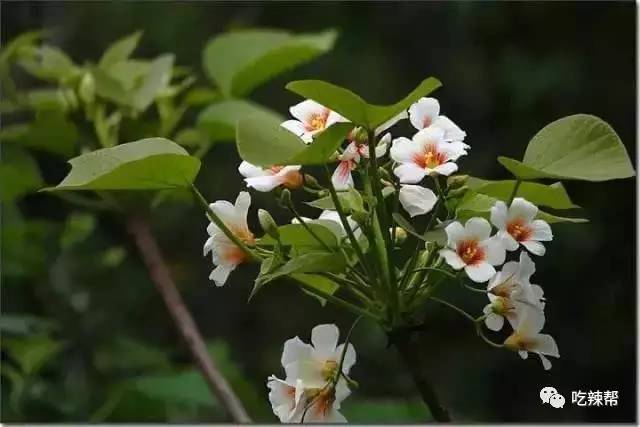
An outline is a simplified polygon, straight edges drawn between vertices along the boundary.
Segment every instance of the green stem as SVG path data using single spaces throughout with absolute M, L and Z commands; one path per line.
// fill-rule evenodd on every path
M 519 188 L 522 182 L 521 179 L 518 178 L 516 181 L 508 202 L 507 204 L 509 207 L 512 203 L 514 199 L 517 194 Z
M 413 270 L 412 273 L 416 272 L 425 271 L 434 271 L 439 272 L 443 274 L 452 278 L 457 278 L 458 276 L 446 270 L 440 268 L 434 267 L 421 267 Z
M 472 322 L 476 323 L 476 319 L 464 310 L 460 308 L 453 304 L 436 297 L 431 296 L 433 297 L 428 298 L 452 309 L 462 315 L 468 319 Z
M 252 259 L 257 260 L 261 260 L 261 257 L 252 250 L 240 239 L 232 232 L 229 229 L 226 225 L 216 214 L 211 208 L 204 197 L 199 191 L 194 184 L 191 184 L 192 191 L 196 199 L 206 212 L 209 218 L 229 239 Z
M 340 360 L 337 370 L 337 374 L 334 379 L 333 383 L 333 387 L 335 387 L 341 375 L 345 375 L 342 370 L 344 362 L 349 345 L 351 336 L 356 326 L 361 319 L 363 315 L 357 317 L 350 328 L 345 338 L 345 343 L 344 341 L 343 349 Z
M 380 317 L 366 310 L 361 307 L 346 301 L 329 293 L 327 293 L 319 289 L 297 280 L 293 276 L 285 276 L 295 282 L 298 286 L 315 295 L 325 299 L 357 315 L 362 315 L 370 318 L 378 322 L 383 321 Z

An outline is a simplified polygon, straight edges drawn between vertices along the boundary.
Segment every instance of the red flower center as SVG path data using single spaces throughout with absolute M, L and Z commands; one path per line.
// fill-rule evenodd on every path
M 485 251 L 479 244 L 477 240 L 465 240 L 467 241 L 460 242 L 457 247 L 457 253 L 459 257 L 463 260 L 466 265 L 474 265 L 479 263 L 485 260 Z
M 531 227 L 521 218 L 516 218 L 511 221 L 507 223 L 507 231 L 515 240 L 519 242 L 528 240 L 531 237 L 532 231 Z
M 448 159 L 445 153 L 438 152 L 436 147 L 433 143 L 429 145 L 427 145 L 424 153 L 416 155 L 414 158 L 415 163 L 421 167 L 427 169 L 432 169 L 440 165 L 445 163 Z

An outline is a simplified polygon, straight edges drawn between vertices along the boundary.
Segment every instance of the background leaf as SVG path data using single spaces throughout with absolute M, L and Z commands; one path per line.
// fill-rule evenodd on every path
M 307 62 L 328 51 L 332 48 L 336 37 L 336 31 L 327 31 L 315 34 L 301 34 L 295 35 L 286 31 L 270 30 L 242 30 L 220 35 L 212 39 L 207 45 L 203 54 L 203 63 L 205 71 L 227 97 L 238 97 L 246 95 L 259 85 L 279 74 L 298 65 Z
M 106 49 L 101 58 L 98 65 L 102 68 L 106 68 L 118 62 L 126 61 L 136 48 L 142 35 L 142 31 L 137 31 L 116 41 Z
M 0 201 L 5 202 L 17 199 L 28 193 L 37 189 L 42 186 L 42 178 L 37 164 L 34 158 L 26 151 L 16 146 L 3 144 L 2 149 L 2 158 L 0 164 Z
M 534 204 L 548 206 L 555 209 L 564 209 L 579 208 L 570 199 L 562 183 L 558 182 L 548 185 L 530 182 L 523 182 L 519 185 L 517 196 L 524 198 Z M 516 180 L 493 181 L 470 177 L 466 184 L 470 188 L 476 192 L 490 196 L 503 201 L 508 201 L 516 184 Z

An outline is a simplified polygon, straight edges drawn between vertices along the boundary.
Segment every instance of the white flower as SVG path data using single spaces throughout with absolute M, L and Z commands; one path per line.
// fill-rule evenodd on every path
M 341 402 L 351 393 L 344 378 L 340 375 L 334 385 L 345 344 L 338 345 L 339 331 L 335 325 L 326 324 L 313 327 L 311 339 L 312 345 L 305 343 L 297 337 L 285 341 L 281 362 L 287 377 L 284 381 L 269 376 L 268 386 L 271 390 L 269 396 L 274 412 L 282 422 L 347 422 L 339 411 Z M 356 359 L 355 349 L 349 344 L 344 355 L 342 373 L 347 376 Z
M 491 225 L 483 218 L 475 217 L 468 220 L 464 227 L 458 222 L 451 223 L 445 229 L 448 238 L 447 247 L 438 252 L 452 268 L 456 270 L 464 269 L 469 278 L 475 282 L 480 283 L 485 282 L 495 275 L 496 271 L 493 266 L 502 264 L 505 259 L 505 250 L 500 241 L 494 237 L 490 237 L 491 231 Z
M 438 199 L 432 190 L 418 185 L 410 185 L 402 185 L 399 192 L 399 200 L 404 209 L 408 212 L 411 217 L 428 213 L 432 210 Z
M 317 219 L 313 219 L 302 217 L 303 220 L 307 223 L 322 225 L 334 233 L 338 239 L 344 238 L 347 234 L 337 211 L 328 210 L 324 210 Z M 350 226 L 356 238 L 358 238 L 362 235 L 362 231 L 357 223 L 351 216 L 347 216 L 347 222 Z M 300 223 L 295 217 L 291 222 L 295 224 Z
M 483 311 L 487 316 L 484 321 L 488 328 L 494 331 L 502 330 L 505 316 L 514 329 L 516 328 L 519 318 L 525 305 L 536 307 L 542 310 L 544 307 L 542 287 L 530 283 L 530 278 L 535 272 L 535 265 L 526 252 L 521 252 L 519 262 L 512 261 L 505 264 L 502 269 L 489 282 L 487 289 L 490 302 Z
M 520 243 L 532 253 L 540 256 L 545 254 L 545 246 L 539 241 L 552 241 L 553 235 L 550 227 L 547 222 L 535 218 L 538 213 L 538 209 L 536 206 L 522 198 L 515 198 L 508 208 L 504 202 L 498 201 L 491 210 L 491 222 L 499 229 L 498 236 L 503 240 L 505 248 L 510 251 L 516 250 Z
M 347 120 L 339 114 L 331 110 L 312 100 L 305 100 L 291 107 L 290 110 L 291 115 L 298 120 L 288 120 L 282 123 L 281 126 L 294 133 L 307 143 L 311 143 L 315 135 L 329 127 L 336 122 L 346 122 Z
M 247 254 L 229 239 L 212 221 L 207 227 L 207 231 L 210 236 L 204 244 L 204 256 L 211 252 L 213 264 L 218 266 L 211 273 L 209 277 L 218 287 L 224 285 L 230 273 L 240 264 L 247 260 Z M 255 239 L 247 224 L 247 215 L 251 200 L 250 194 L 246 192 L 240 192 L 234 205 L 227 201 L 216 201 L 209 206 L 232 233 L 240 240 L 250 245 L 254 245 Z
M 269 168 L 262 168 L 245 161 L 243 161 L 237 170 L 245 177 L 245 181 L 248 187 L 256 189 L 257 191 L 268 192 L 281 185 L 287 188 L 292 189 L 300 188 L 303 184 L 303 177 L 300 171 L 301 166 L 273 166 Z
M 560 357 L 557 345 L 554 339 L 550 335 L 538 333 L 542 330 L 545 322 L 544 312 L 537 307 L 525 306 L 515 330 L 504 342 L 505 347 L 518 352 L 520 356 L 525 360 L 528 356 L 528 352 L 532 352 L 538 354 L 545 370 L 551 369 L 551 362 L 544 356 Z
M 416 133 L 411 140 L 402 136 L 394 140 L 390 152 L 391 158 L 401 164 L 394 169 L 395 175 L 399 178 L 400 182 L 414 184 L 420 182 L 426 175 L 443 175 L 447 176 L 458 170 L 457 164 L 455 162 L 459 157 L 466 154 L 464 146 L 461 142 L 447 142 L 443 139 L 444 130 L 433 127 L 429 127 Z
M 333 174 L 331 180 L 336 190 L 342 191 L 354 186 L 353 178 L 350 172 L 355 169 L 361 158 L 369 158 L 369 148 L 367 144 L 352 140 L 339 157 L 340 161 Z M 391 134 L 387 132 L 379 141 L 375 149 L 376 159 L 385 155 L 389 144 L 391 140 Z
M 444 141 L 457 141 L 461 142 L 466 138 L 466 133 L 462 130 L 452 121 L 445 116 L 440 116 L 440 106 L 438 101 L 434 98 L 422 98 L 411 106 L 409 109 L 409 118 L 411 123 L 418 131 L 431 126 L 441 128 L 444 132 Z M 467 149 L 468 145 L 464 144 Z

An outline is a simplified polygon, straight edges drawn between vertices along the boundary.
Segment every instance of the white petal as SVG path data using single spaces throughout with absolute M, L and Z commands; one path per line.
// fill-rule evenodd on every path
M 291 392 L 295 387 L 282 380 L 279 379 L 274 376 L 269 376 L 267 383 L 267 387 L 270 389 L 268 397 L 271 404 L 274 414 L 278 417 L 281 422 L 287 422 L 295 406 L 295 400 Z
M 354 346 L 351 344 L 349 344 L 345 356 L 343 366 L 343 372 L 348 375 L 351 368 L 356 362 L 356 354 Z M 335 360 L 339 362 L 342 356 L 342 352 L 344 348 L 344 344 L 340 344 L 336 349 L 335 354 L 336 359 Z
M 480 283 L 487 282 L 496 272 L 493 266 L 485 262 L 480 262 L 473 265 L 469 265 L 465 266 L 465 271 L 469 278 L 476 283 Z
M 550 360 L 541 354 L 539 352 L 538 355 L 539 356 L 542 363 L 544 369 L 546 370 L 550 370 L 552 366 L 552 364 Z
M 466 136 L 466 132 L 460 129 L 455 123 L 445 116 L 441 115 L 434 121 L 432 125 L 440 128 L 445 131 L 444 139 L 448 141 L 463 141 Z
M 421 98 L 419 101 L 411 105 L 409 109 L 409 117 L 410 121 L 415 128 L 419 130 L 431 125 L 439 115 L 440 109 L 439 102 L 434 98 Z
M 462 156 L 467 154 L 464 143 L 458 142 L 446 142 L 442 140 L 437 145 L 437 150 L 445 154 L 447 159 L 452 161 L 456 161 Z
M 426 173 L 432 174 L 434 173 L 439 175 L 448 176 L 457 171 L 458 167 L 456 163 L 452 162 L 446 162 L 433 168 L 429 168 Z
M 535 264 L 531 259 L 527 253 L 523 251 L 520 254 L 518 266 L 518 281 L 522 283 L 529 283 L 531 276 L 535 273 L 536 269 Z
M 418 185 L 402 185 L 399 194 L 399 200 L 404 209 L 408 212 L 411 217 L 425 214 L 431 211 L 436 203 L 438 198 L 432 190 Z
M 444 142 L 443 138 L 444 136 L 444 131 L 441 129 L 432 127 L 428 127 L 421 130 L 415 134 L 412 138 L 413 144 L 418 144 L 423 152 L 425 148 L 429 145 L 435 145 L 438 149 Z
M 502 240 L 496 236 L 494 236 L 486 240 L 482 243 L 485 249 L 486 253 L 486 261 L 490 264 L 495 266 L 504 263 L 506 255 L 505 248 Z
M 438 254 L 443 258 L 444 258 L 448 265 L 452 267 L 453 269 L 458 270 L 462 269 L 465 265 L 464 261 L 461 259 L 455 251 L 448 249 L 441 249 Z
M 506 250 L 510 251 L 514 251 L 519 248 L 519 244 L 508 232 L 504 230 L 499 230 L 495 237 L 501 240 L 502 244 Z
M 342 122 L 349 122 L 349 120 L 348 120 L 338 113 L 333 111 L 330 111 L 327 120 L 325 124 L 325 128 L 327 128 L 335 123 Z
M 493 331 L 499 331 L 503 328 L 504 322 L 504 317 L 495 313 L 490 313 L 485 319 L 485 324 L 487 328 Z
M 521 244 L 528 250 L 533 254 L 538 256 L 542 256 L 546 253 L 546 249 L 542 243 L 536 241 L 530 240 L 526 241 L 522 241 Z
M 376 159 L 377 158 L 383 157 L 386 153 L 389 145 L 391 141 L 392 137 L 390 133 L 386 133 L 380 140 L 377 145 L 375 151 L 376 155 Z
M 281 127 L 285 128 L 299 137 L 302 137 L 307 131 L 303 123 L 297 120 L 288 120 L 282 123 L 281 122 Z
M 403 137 L 398 138 L 394 139 L 390 151 L 390 155 L 393 160 L 400 163 L 413 163 L 416 156 L 422 156 L 423 154 L 422 147 L 415 143 L 411 140 L 407 138 Z
M 353 163 L 350 159 L 346 161 L 341 161 L 336 168 L 331 178 L 332 183 L 336 190 L 342 191 L 354 186 L 354 183 L 351 172 Z
M 398 178 L 401 183 L 407 183 L 412 184 L 419 183 L 426 175 L 426 171 L 418 166 L 412 163 L 405 163 L 400 165 L 394 169 L 394 173 Z
M 209 237 L 206 241 L 203 248 L 203 256 L 205 256 L 210 252 L 211 252 L 213 248 L 213 244 L 214 240 L 213 237 Z
M 292 116 L 304 123 L 306 123 L 315 115 L 324 115 L 328 113 L 328 109 L 320 104 L 312 100 L 305 100 L 291 107 L 289 111 Z
M 311 338 L 314 348 L 314 356 L 318 358 L 318 359 L 327 360 L 334 354 L 338 341 L 339 335 L 339 331 L 336 325 L 332 324 L 322 324 L 324 325 L 319 325 L 313 328 Z
M 528 352 L 523 350 L 519 351 L 518 352 L 519 356 L 523 359 L 527 359 L 528 357 Z
M 209 206 L 220 219 L 227 225 L 234 224 L 236 219 L 236 210 L 234 205 L 227 201 L 217 201 L 209 205 Z
M 251 197 L 249 193 L 245 191 L 241 191 L 238 195 L 235 202 L 235 207 L 236 213 L 239 218 L 238 219 L 246 225 L 246 220 L 251 202 Z
M 311 353 L 312 349 L 311 345 L 303 342 L 297 336 L 290 339 L 285 342 L 281 359 L 281 363 L 283 367 L 287 366 L 288 364 L 310 358 Z
M 491 226 L 487 220 L 481 217 L 474 217 L 465 222 L 465 229 L 467 236 L 472 237 L 480 241 L 488 239 L 491 233 Z
M 282 176 L 276 175 L 269 175 L 265 176 L 255 177 L 249 178 L 245 178 L 245 181 L 248 187 L 253 188 L 258 191 L 263 192 L 267 192 L 271 191 L 277 187 L 282 184 L 283 180 Z
M 268 175 L 269 172 L 262 168 L 245 161 L 244 161 L 239 165 L 238 170 L 243 177 L 248 178 L 261 176 Z
M 560 357 L 559 351 L 556 343 L 554 339 L 551 335 L 545 334 L 538 334 L 535 340 L 537 344 L 531 350 L 547 355 L 555 357 Z
M 497 201 L 491 209 L 491 216 L 490 214 L 491 223 L 496 227 L 501 230 L 505 230 L 506 228 L 507 212 L 507 208 L 506 204 L 502 201 Z
M 468 236 L 465 229 L 460 222 L 456 222 L 451 223 L 445 227 L 445 231 L 447 235 L 448 241 L 447 245 L 452 248 L 457 248 L 457 243 L 463 240 Z
M 532 232 L 531 239 L 539 241 L 551 241 L 553 238 L 553 236 L 550 225 L 546 222 L 542 220 L 534 220 L 531 224 Z
M 518 332 L 522 334 L 523 336 L 532 337 L 536 336 L 543 328 L 545 321 L 544 312 L 538 308 L 523 304 L 521 308 L 521 314 L 517 328 Z
M 538 208 L 536 206 L 524 199 L 519 197 L 516 197 L 511 204 L 509 208 L 509 219 L 520 218 L 524 219 L 526 222 L 530 222 L 534 219 L 538 212 Z
M 213 270 L 209 276 L 210 280 L 214 281 L 215 285 L 219 287 L 225 284 L 230 274 L 236 267 L 235 265 L 225 263 L 219 265 Z

